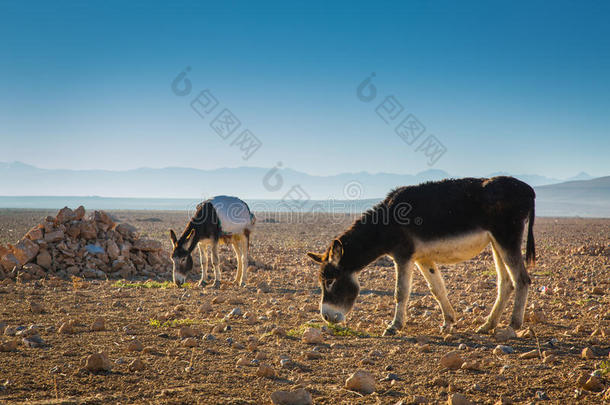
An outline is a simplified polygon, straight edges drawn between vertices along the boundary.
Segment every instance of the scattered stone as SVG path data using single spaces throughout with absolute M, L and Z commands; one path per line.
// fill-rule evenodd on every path
M 34 301 L 30 301 L 29 306 L 30 313 L 31 312 L 37 314 L 44 312 L 43 307 L 40 303 Z
M 592 288 L 591 293 L 595 295 L 605 295 L 605 291 L 602 287 L 598 286 Z
M 271 333 L 276 336 L 283 337 L 285 337 L 287 333 L 285 329 L 281 327 L 276 327 L 272 329 Z
M 447 402 L 448 405 L 472 405 L 472 403 L 467 397 L 462 394 L 458 393 L 457 393 L 450 395 Z
M 99 317 L 95 319 L 95 321 L 91 324 L 90 329 L 92 331 L 104 331 L 105 329 L 105 319 L 101 317 Z
M 265 364 L 261 364 L 258 369 L 256 375 L 260 377 L 268 378 L 272 378 L 275 376 L 275 372 L 273 368 L 273 367 L 270 366 Z
M 424 404 L 429 402 L 427 398 L 423 396 L 417 395 L 413 395 L 411 402 L 413 404 Z
M 443 368 L 452 369 L 458 369 L 463 365 L 464 361 L 461 356 L 459 351 L 451 351 L 440 358 L 440 363 Z
M 182 326 L 179 331 L 179 337 L 182 338 L 187 338 L 196 336 L 196 331 L 191 328 L 192 327 L 186 326 Z
M 250 365 L 250 363 L 247 358 L 243 357 L 241 359 L 240 357 L 236 363 L 237 366 L 246 366 Z
M 517 337 L 520 338 L 535 338 L 535 335 L 532 329 L 531 328 L 527 328 L 516 332 Z
M 17 341 L 13 340 L 10 340 L 1 344 L 0 345 L 0 352 L 11 352 L 16 351 L 18 346 Z
M 534 349 L 527 352 L 523 353 L 522 352 L 519 356 L 520 359 L 530 359 L 539 357 L 539 353 L 537 349 Z
M 509 326 L 509 327 L 502 329 L 496 329 L 495 337 L 497 341 L 503 342 L 517 337 L 517 336 L 513 328 Z
M 345 385 L 346 389 L 355 391 L 359 392 L 363 394 L 372 394 L 375 390 L 375 380 L 372 374 L 365 370 L 357 370 L 346 380 Z
M 74 333 L 74 329 L 73 326 L 74 322 L 71 320 L 66 322 L 65 322 L 59 327 L 58 332 L 58 333 L 63 334 L 70 334 Z
M 138 358 L 137 358 L 130 363 L 128 367 L 130 372 L 131 370 L 132 372 L 136 371 L 140 371 L 144 369 L 145 367 L 145 365 L 143 361 Z
M 310 393 L 304 389 L 301 388 L 293 391 L 277 391 L 271 394 L 270 399 L 274 405 L 312 405 L 313 401 L 312 397 Z
M 535 396 L 537 400 L 548 400 L 550 399 L 546 393 L 544 391 L 538 390 L 537 392 L 536 390 Z
M 36 348 L 43 347 L 46 345 L 43 339 L 38 335 L 31 335 L 33 336 L 25 337 L 22 339 L 22 343 L 26 346 L 32 348 Z
M 596 356 L 592 349 L 588 347 L 587 347 L 583 349 L 581 353 L 581 357 L 584 359 L 595 359 L 596 357 Z
M 111 363 L 103 351 L 98 353 L 92 354 L 87 357 L 85 361 L 85 369 L 91 372 L 110 371 L 112 367 Z
M 135 339 L 133 340 L 131 340 L 128 345 L 127 350 L 131 352 L 136 351 L 141 351 L 143 350 L 143 346 L 141 342 L 139 340 Z
M 514 353 L 514 349 L 511 346 L 499 345 L 494 348 L 493 353 L 495 355 L 503 355 L 510 354 Z
M 310 344 L 319 344 L 323 342 L 322 332 L 318 329 L 309 327 L 311 328 L 306 329 L 302 337 L 303 342 Z
M 482 371 L 483 368 L 480 363 L 479 363 L 475 361 L 466 361 L 461 365 L 461 369 L 475 371 Z
M 184 339 L 182 342 L 183 346 L 188 347 L 194 347 L 198 346 L 198 341 L 194 338 L 192 337 L 191 337 Z

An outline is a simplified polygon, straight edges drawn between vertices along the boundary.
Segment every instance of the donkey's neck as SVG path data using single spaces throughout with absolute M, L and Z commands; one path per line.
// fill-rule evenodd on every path
M 391 227 L 379 220 L 375 220 L 375 216 L 368 212 L 359 219 L 343 234 L 339 238 L 343 246 L 343 255 L 341 259 L 341 265 L 346 271 L 353 272 L 361 270 L 376 259 L 390 252 L 397 241 L 391 233 Z

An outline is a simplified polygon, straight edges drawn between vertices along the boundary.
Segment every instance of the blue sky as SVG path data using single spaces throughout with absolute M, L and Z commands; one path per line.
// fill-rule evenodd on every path
M 595 176 L 610 175 L 610 23 L 610 5 L 602 2 L 429 2 L 282 2 L 210 2 L 56 2 L 0 1 L 0 162 L 17 160 L 47 168 L 100 168 L 117 170 L 141 167 L 180 166 L 202 168 L 249 166 L 271 167 L 281 160 L 283 166 L 317 175 L 365 171 L 374 172 L 414 173 L 434 167 L 458 175 L 483 175 L 494 172 L 531 173 L 563 178 L 585 171 Z M 376 106 L 391 94 L 404 108 L 401 118 L 413 113 L 427 129 L 420 141 L 432 133 L 447 150 L 432 167 L 424 154 L 404 142 L 394 132 L 375 112 Z M 242 123 L 234 135 L 248 128 L 263 144 L 247 161 L 236 146 L 216 135 L 209 123 L 222 108 L 229 108 Z M 217 109 L 203 119 L 190 108 L 190 101 L 206 88 L 220 101 Z M 187 65 L 193 92 L 181 97 L 172 93 L 171 82 Z M 356 97 L 356 87 L 373 72 L 377 98 L 368 104 Z

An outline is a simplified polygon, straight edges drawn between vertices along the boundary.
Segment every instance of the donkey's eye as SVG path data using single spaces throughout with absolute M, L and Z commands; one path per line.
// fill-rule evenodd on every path
M 326 280 L 325 281 L 325 286 L 326 290 L 331 290 L 336 280 L 334 279 L 328 279 Z

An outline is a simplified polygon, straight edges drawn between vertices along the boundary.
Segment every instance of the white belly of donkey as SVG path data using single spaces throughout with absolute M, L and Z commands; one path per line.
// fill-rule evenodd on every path
M 491 234 L 487 231 L 474 231 L 466 234 L 428 241 L 415 240 L 415 251 L 413 257 L 414 261 L 429 261 L 442 264 L 451 264 L 460 262 L 471 259 L 481 252 L 491 241 Z

